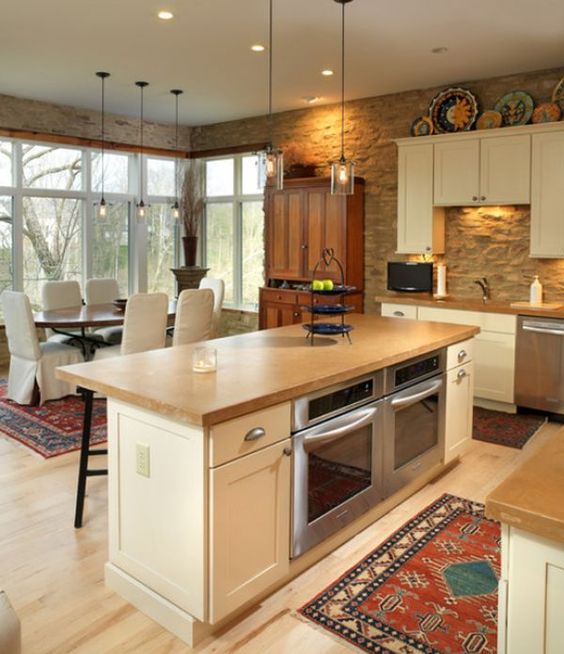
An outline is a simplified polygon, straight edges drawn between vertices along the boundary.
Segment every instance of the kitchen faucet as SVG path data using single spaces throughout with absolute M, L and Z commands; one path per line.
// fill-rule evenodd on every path
M 484 277 L 480 280 L 474 280 L 473 283 L 479 285 L 482 290 L 482 300 L 485 304 L 490 298 L 490 289 L 488 281 L 486 277 Z

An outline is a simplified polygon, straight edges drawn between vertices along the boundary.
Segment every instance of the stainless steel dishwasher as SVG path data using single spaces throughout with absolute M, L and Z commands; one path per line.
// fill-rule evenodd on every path
M 516 345 L 515 378 L 515 403 L 519 406 L 541 410 L 556 414 L 564 414 L 564 319 L 538 317 L 519 316 Z

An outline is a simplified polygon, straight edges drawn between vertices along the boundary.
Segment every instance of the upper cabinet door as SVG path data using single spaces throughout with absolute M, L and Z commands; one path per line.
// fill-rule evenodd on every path
M 532 171 L 531 194 L 531 245 L 530 256 L 535 257 L 553 257 L 564 258 L 564 133 L 537 134 L 532 137 Z
M 433 208 L 433 144 L 415 144 L 417 145 L 400 146 L 398 154 L 398 231 L 397 253 L 439 253 L 444 252 L 444 222 L 440 214 L 442 210 Z
M 434 144 L 434 204 L 448 206 L 463 206 L 476 204 L 480 197 L 479 184 L 480 140 L 464 138 L 453 142 Z
M 267 215 L 267 241 L 269 250 L 270 276 L 288 279 L 300 279 L 302 275 L 304 254 L 304 193 L 300 190 L 288 192 L 273 192 L 270 199 L 270 205 Z
M 484 204 L 528 204 L 530 200 L 531 141 L 529 135 L 521 135 L 519 136 L 504 136 L 481 139 L 480 166 L 480 192 L 479 203 Z

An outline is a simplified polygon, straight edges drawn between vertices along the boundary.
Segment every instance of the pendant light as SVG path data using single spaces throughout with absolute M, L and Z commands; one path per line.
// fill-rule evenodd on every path
M 272 63 L 273 59 L 272 55 L 273 45 L 273 0 L 269 0 L 269 61 L 268 84 L 268 122 L 269 142 L 266 146 L 265 150 L 259 153 L 258 172 L 259 170 L 259 186 L 263 187 L 267 180 L 272 180 L 274 187 L 278 190 L 283 189 L 283 152 L 279 149 L 273 147 L 272 140 Z
M 98 216 L 101 218 L 105 218 L 107 214 L 107 205 L 104 196 L 105 166 L 104 167 L 105 151 L 105 80 L 111 75 L 107 72 L 96 72 L 96 76 L 101 79 L 101 160 L 101 198 L 98 210 Z
M 345 128 L 344 124 L 345 106 L 345 4 L 353 0 L 334 0 L 342 6 L 341 31 L 341 154 L 339 160 L 331 163 L 331 194 L 342 195 L 350 195 L 354 193 L 354 162 L 345 158 L 344 149 L 344 138 Z
M 134 83 L 140 90 L 140 156 L 139 160 L 140 170 L 140 180 L 139 195 L 140 199 L 136 206 L 137 206 L 137 214 L 139 218 L 144 218 L 146 206 L 143 200 L 144 177 L 143 173 L 144 169 L 143 152 L 143 135 L 144 113 L 144 90 L 148 85 L 148 83 L 144 81 L 139 81 Z
M 173 89 L 169 92 L 175 96 L 175 150 L 178 151 L 178 132 L 179 128 L 178 109 L 178 100 L 183 91 L 179 89 Z M 176 161 L 175 180 L 175 201 L 171 208 L 172 212 L 172 216 L 174 219 L 178 219 L 180 215 L 180 209 L 178 199 L 178 172 L 177 168 L 178 164 L 178 157 Z

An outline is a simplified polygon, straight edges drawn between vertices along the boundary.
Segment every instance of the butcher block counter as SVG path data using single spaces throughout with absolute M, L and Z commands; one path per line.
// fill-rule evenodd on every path
M 478 327 L 350 314 L 346 320 L 354 325 L 351 344 L 345 338 L 316 336 L 312 347 L 301 324 L 210 341 L 205 344 L 217 350 L 217 372 L 197 373 L 192 371 L 192 346 L 182 346 L 59 368 L 59 377 L 108 396 L 108 494 L 109 560 L 106 566 L 106 585 L 192 646 L 245 611 L 369 525 L 442 472 L 470 440 L 472 416 L 472 344 Z M 291 559 L 293 466 L 297 456 L 291 431 L 292 399 L 434 351 L 446 347 L 446 369 L 440 378 L 445 437 L 438 428 L 439 457 L 389 494 L 380 493 L 374 503 L 302 554 Z M 373 457 L 384 456 L 384 426 L 374 419 Z M 373 482 L 377 490 L 384 484 L 379 471 Z
M 195 373 L 191 370 L 192 345 L 183 346 L 68 366 L 58 372 L 60 378 L 120 400 L 193 424 L 207 426 L 255 411 L 416 356 L 472 337 L 479 331 L 476 327 L 422 322 L 416 324 L 372 315 L 350 314 L 346 320 L 356 328 L 351 332 L 352 345 L 344 338 L 315 336 L 315 346 L 311 346 L 301 325 L 296 325 L 218 339 L 206 343 L 217 350 L 218 372 L 205 374 Z

